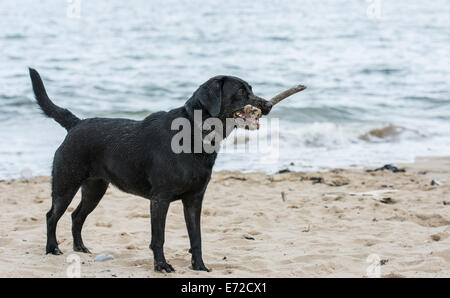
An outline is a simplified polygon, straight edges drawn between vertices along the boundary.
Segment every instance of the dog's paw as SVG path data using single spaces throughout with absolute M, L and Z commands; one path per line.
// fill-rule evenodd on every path
M 76 252 L 81 252 L 91 254 L 91 253 L 88 248 L 87 248 L 83 245 L 79 245 L 75 246 L 74 244 L 73 250 Z
M 205 266 L 203 262 L 199 263 L 193 263 L 192 265 L 192 269 L 196 271 L 203 271 L 210 272 L 210 269 L 209 269 Z
M 64 253 L 57 247 L 53 247 L 55 248 L 47 248 L 46 250 L 46 254 L 61 255 Z
M 174 268 L 169 264 L 166 262 L 158 262 L 154 267 L 155 271 L 160 272 L 162 272 L 164 270 L 168 273 L 175 272 Z

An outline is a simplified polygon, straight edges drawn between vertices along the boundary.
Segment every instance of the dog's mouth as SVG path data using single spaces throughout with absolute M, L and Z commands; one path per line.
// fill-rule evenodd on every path
M 255 130 L 259 129 L 259 118 L 261 117 L 262 113 L 260 109 L 254 106 L 250 105 L 246 105 L 246 106 L 238 110 L 233 113 L 233 117 L 238 128 L 243 128 L 249 130 Z

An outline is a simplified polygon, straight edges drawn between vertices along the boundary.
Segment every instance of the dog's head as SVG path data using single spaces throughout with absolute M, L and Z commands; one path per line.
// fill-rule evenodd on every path
M 194 109 L 201 109 L 208 117 L 216 117 L 222 120 L 229 118 L 235 118 L 238 127 L 244 127 L 250 129 L 256 129 L 260 126 L 258 120 L 261 114 L 266 115 L 270 112 L 273 104 L 253 94 L 251 85 L 239 78 L 231 76 L 217 76 L 210 79 L 199 87 L 185 105 L 187 110 L 191 115 Z M 246 123 L 246 125 L 240 125 L 240 123 Z

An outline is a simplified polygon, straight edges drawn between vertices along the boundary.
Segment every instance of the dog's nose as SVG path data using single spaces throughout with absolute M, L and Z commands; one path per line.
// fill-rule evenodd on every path
M 273 105 L 272 104 L 270 101 L 266 101 L 264 104 L 264 107 L 269 110 L 271 109 Z

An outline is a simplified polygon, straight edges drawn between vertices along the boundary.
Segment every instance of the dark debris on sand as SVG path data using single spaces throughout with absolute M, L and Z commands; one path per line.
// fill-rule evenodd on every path
M 384 198 L 383 197 L 380 201 L 381 203 L 388 204 L 394 204 L 395 202 L 392 198 L 388 197 Z
M 397 167 L 391 164 L 387 164 L 382 167 L 378 168 L 377 168 L 373 170 L 369 169 L 370 170 L 366 170 L 366 172 L 370 172 L 381 171 L 388 170 L 394 173 L 402 172 L 406 172 L 405 169 L 400 169 Z

